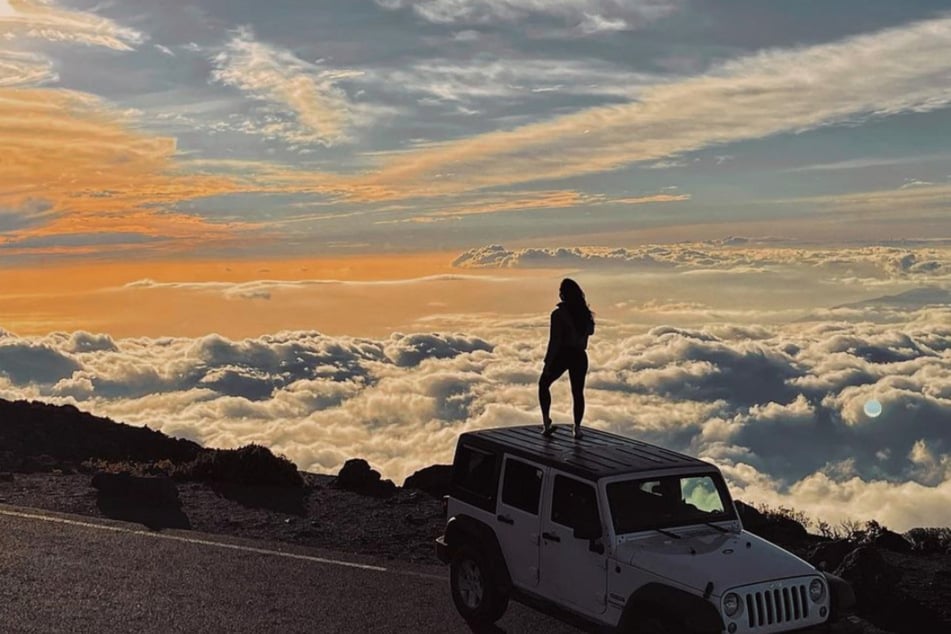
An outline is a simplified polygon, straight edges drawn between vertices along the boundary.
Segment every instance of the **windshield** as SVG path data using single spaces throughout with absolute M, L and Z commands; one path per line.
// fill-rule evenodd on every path
M 734 519 L 734 511 L 723 480 L 718 474 L 674 476 L 616 482 L 607 485 L 607 494 L 616 535 L 667 527 Z

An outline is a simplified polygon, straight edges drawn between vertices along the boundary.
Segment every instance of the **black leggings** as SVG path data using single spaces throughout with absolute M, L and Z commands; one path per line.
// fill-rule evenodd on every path
M 539 400 L 543 416 L 543 420 L 547 421 L 550 417 L 551 398 L 550 386 L 568 370 L 573 402 L 574 424 L 580 425 L 584 415 L 585 407 L 584 396 L 583 392 L 588 365 L 587 353 L 583 350 L 569 350 L 561 352 L 548 366 L 547 371 L 543 371 L 539 381 Z

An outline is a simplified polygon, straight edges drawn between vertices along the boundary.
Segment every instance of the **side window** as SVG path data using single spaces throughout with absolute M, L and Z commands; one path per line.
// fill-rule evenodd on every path
M 538 514 L 543 474 L 542 470 L 518 460 L 508 458 L 505 463 L 502 492 L 502 500 L 505 504 L 536 515 Z
M 555 478 L 553 491 L 551 521 L 573 529 L 573 528 L 600 524 L 600 517 L 598 512 L 597 499 L 595 488 L 590 484 L 559 475 Z
M 498 456 L 490 452 L 466 446 L 460 446 L 456 453 L 452 475 L 452 483 L 460 499 L 489 510 L 494 506 L 498 485 Z

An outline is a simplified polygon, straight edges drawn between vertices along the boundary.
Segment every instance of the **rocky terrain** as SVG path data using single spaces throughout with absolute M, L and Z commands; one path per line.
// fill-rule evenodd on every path
M 74 408 L 0 400 L 0 503 L 137 522 L 154 530 L 177 528 L 287 542 L 404 561 L 435 563 L 432 542 L 442 531 L 444 520 L 441 499 L 448 486 L 448 467 L 436 465 L 413 474 L 401 487 L 383 478 L 362 459 L 350 460 L 337 475 L 299 473 L 293 464 L 262 447 L 250 446 L 232 451 L 212 450 L 147 429 L 132 427 L 83 413 Z M 824 536 L 810 534 L 792 511 L 754 508 L 738 502 L 746 528 L 851 581 L 859 601 L 851 631 L 871 634 L 885 632 L 935 634 L 951 632 L 951 529 L 916 529 L 901 536 L 875 523 L 832 530 L 823 526 Z

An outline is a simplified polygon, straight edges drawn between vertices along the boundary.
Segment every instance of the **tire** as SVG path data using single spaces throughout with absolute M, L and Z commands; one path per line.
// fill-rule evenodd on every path
M 452 598 L 457 610 L 464 619 L 472 624 L 488 625 L 496 622 L 504 613 L 508 606 L 509 597 L 500 590 L 493 577 L 492 570 L 485 555 L 481 551 L 465 544 L 453 556 L 450 566 L 450 581 Z
M 684 630 L 680 625 L 671 619 L 667 618 L 661 614 L 653 613 L 649 613 L 631 618 L 622 618 L 622 623 L 618 628 L 618 634 L 683 634 Z
M 680 634 L 682 631 L 678 625 L 660 616 L 655 615 L 644 617 L 636 622 L 633 631 L 636 634 Z

